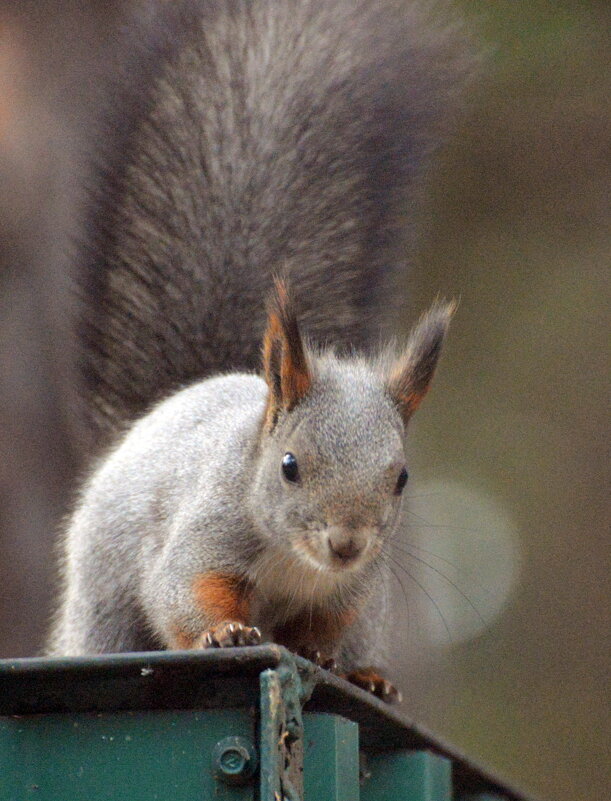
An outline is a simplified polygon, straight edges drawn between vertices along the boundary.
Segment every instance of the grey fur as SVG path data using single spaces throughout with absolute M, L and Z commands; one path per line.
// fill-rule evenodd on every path
M 400 219 L 406 207 L 412 216 L 418 176 L 447 122 L 455 90 L 469 68 L 461 37 L 448 25 L 435 27 L 421 4 L 386 0 L 205 0 L 178 3 L 153 15 L 133 70 L 137 91 L 122 85 L 116 103 L 130 111 L 121 134 L 117 127 L 121 111 L 109 120 L 109 147 L 88 214 L 90 236 L 81 249 L 87 268 L 83 289 L 83 375 L 92 441 L 98 448 L 156 403 L 103 458 L 82 491 L 64 541 L 64 593 L 51 640 L 52 654 L 79 654 L 167 647 L 177 644 L 176 632 L 196 638 L 213 623 L 193 597 L 193 578 L 212 570 L 242 575 L 254 589 L 251 621 L 269 635 L 288 618 L 315 609 L 362 612 L 331 646 L 345 669 L 383 660 L 388 586 L 383 545 L 401 523 L 401 499 L 394 489 L 405 458 L 405 421 L 391 387 L 392 359 L 308 354 L 314 377 L 307 395 L 268 432 L 264 425 L 267 384 L 246 371 L 257 366 L 265 319 L 264 301 L 274 272 L 287 273 L 305 333 L 319 343 L 365 350 L 392 321 L 396 303 L 395 283 L 406 243 Z M 407 351 L 417 374 L 424 342 L 428 385 L 449 317 L 438 310 L 417 327 Z M 333 542 L 358 544 L 358 557 L 338 569 L 329 550 Z M 296 454 L 302 480 L 294 486 L 281 477 L 280 463 L 287 450 Z M 413 241 L 413 219 L 409 219 L 408 240 Z M 207 377 L 221 371 L 239 371 L 220 377 Z
M 307 395 L 289 412 L 283 412 L 270 433 L 264 427 L 268 387 L 256 375 L 236 374 L 206 379 L 172 395 L 133 426 L 125 438 L 105 458 L 84 489 L 66 537 L 65 594 L 51 642 L 51 653 L 69 655 L 176 646 L 178 631 L 195 639 L 214 624 L 192 592 L 196 576 L 213 572 L 241 575 L 253 589 L 250 620 L 269 638 L 282 624 L 302 614 L 326 609 L 333 617 L 352 611 L 361 613 L 326 649 L 347 670 L 384 659 L 389 584 L 384 561 L 384 545 L 401 525 L 402 496 L 396 492 L 397 478 L 405 462 L 405 424 L 388 386 L 392 363 L 388 356 L 375 360 L 309 354 L 313 381 Z M 363 551 L 352 563 L 338 566 L 328 547 L 333 535 L 354 540 Z M 282 456 L 288 451 L 296 455 L 301 473 L 298 484 L 285 481 L 281 473 Z M 422 342 L 427 318 L 412 333 L 411 343 Z

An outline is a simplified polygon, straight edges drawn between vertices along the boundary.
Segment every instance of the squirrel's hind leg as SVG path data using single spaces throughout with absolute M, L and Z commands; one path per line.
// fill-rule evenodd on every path
M 401 692 L 396 688 L 391 683 L 378 673 L 377 669 L 373 667 L 366 667 L 347 672 L 349 673 L 340 674 L 342 678 L 379 698 L 384 701 L 390 703 L 401 702 L 402 699 Z
M 384 677 L 388 660 L 389 624 L 389 607 L 387 593 L 387 584 L 380 584 L 372 594 L 358 616 L 344 632 L 338 656 L 340 668 L 339 676 L 386 702 L 393 703 L 401 701 L 401 693 L 393 684 Z
M 116 606 L 84 591 L 79 595 L 66 598 L 56 618 L 46 651 L 48 656 L 86 656 L 98 654 L 156 650 L 163 648 L 163 644 L 154 638 L 147 628 L 145 623 L 132 606 L 127 604 Z

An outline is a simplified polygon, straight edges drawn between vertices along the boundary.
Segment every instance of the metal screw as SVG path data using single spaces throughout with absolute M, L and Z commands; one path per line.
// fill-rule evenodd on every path
M 238 736 L 231 736 L 223 739 L 216 745 L 213 754 L 213 766 L 216 777 L 225 783 L 234 785 L 247 783 L 255 773 L 258 765 L 258 758 L 254 744 L 249 738 Z

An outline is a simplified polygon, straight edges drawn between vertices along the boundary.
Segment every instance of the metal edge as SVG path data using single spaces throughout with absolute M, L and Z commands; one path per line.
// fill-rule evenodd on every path
M 310 699 L 305 705 L 305 711 L 333 712 L 359 723 L 361 743 L 369 750 L 381 751 L 399 748 L 411 748 L 426 749 L 451 759 L 453 764 L 453 777 L 457 791 L 469 793 L 491 792 L 500 794 L 510 801 L 537 801 L 535 797 L 501 778 L 486 767 L 471 758 L 401 712 L 369 694 L 363 690 L 328 672 L 317 668 L 314 690 Z
M 234 706 L 258 705 L 259 676 L 263 671 L 291 663 L 296 664 L 302 680 L 304 701 L 311 694 L 304 710 L 338 714 L 360 724 L 362 745 L 372 750 L 386 750 L 394 748 L 424 748 L 452 759 L 456 788 L 462 792 L 493 792 L 502 794 L 510 801 L 536 801 L 533 797 L 514 787 L 407 716 L 351 684 L 274 644 L 240 648 L 110 654 L 85 657 L 43 657 L 0 660 L 0 715 L 135 709 L 192 708 L 226 706 L 228 692 Z

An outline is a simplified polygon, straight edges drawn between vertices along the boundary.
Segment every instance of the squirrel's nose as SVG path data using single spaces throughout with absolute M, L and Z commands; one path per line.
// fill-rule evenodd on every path
M 330 551 L 333 556 L 346 563 L 352 561 L 362 553 L 367 543 L 368 537 L 365 531 L 345 531 L 338 527 L 334 527 L 329 530 L 328 535 L 328 542 Z

